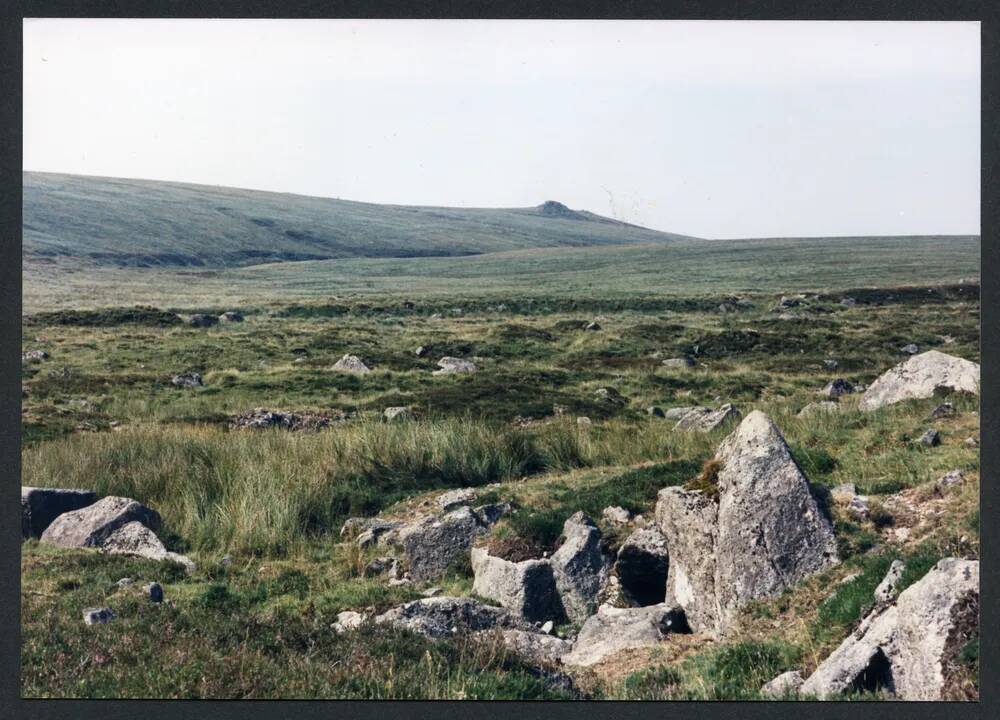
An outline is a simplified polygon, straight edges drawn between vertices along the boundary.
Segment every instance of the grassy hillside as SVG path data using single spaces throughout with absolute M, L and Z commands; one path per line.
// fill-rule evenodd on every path
M 470 209 L 384 205 L 229 188 L 165 182 L 27 172 L 23 174 L 24 202 L 24 256 L 34 260 L 64 257 L 103 266 L 151 267 L 164 266 L 228 267 L 279 261 L 357 257 L 410 257 L 475 254 L 531 247 L 583 246 L 662 242 L 681 237 L 611 220 L 590 213 L 574 211 L 552 200 L 528 209 Z

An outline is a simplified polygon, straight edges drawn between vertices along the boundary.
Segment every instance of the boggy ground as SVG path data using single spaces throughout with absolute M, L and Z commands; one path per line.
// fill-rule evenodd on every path
M 979 437 L 976 399 L 952 398 L 958 414 L 932 421 L 928 416 L 941 399 L 914 401 L 867 414 L 856 410 L 857 395 L 840 398 L 838 413 L 796 416 L 826 382 L 840 376 L 864 385 L 901 360 L 906 343 L 979 361 L 978 292 L 967 286 L 809 295 L 798 319 L 777 319 L 775 295 L 742 295 L 748 304 L 719 307 L 726 297 L 533 302 L 463 299 L 312 304 L 258 308 L 242 322 L 200 330 L 145 312 L 63 313 L 25 318 L 23 350 L 45 349 L 50 359 L 23 364 L 23 485 L 81 487 L 137 499 L 162 513 L 167 546 L 194 557 L 199 568 L 190 576 L 174 566 L 26 543 L 22 547 L 22 693 L 44 697 L 753 698 L 763 683 L 787 668 L 812 669 L 858 623 L 891 559 L 905 557 L 912 583 L 941 556 L 978 557 L 978 448 L 964 441 Z M 339 527 L 349 515 L 412 514 L 429 496 L 446 488 L 501 483 L 487 495 L 512 502 L 516 511 L 494 531 L 536 547 L 552 547 L 565 518 L 581 508 L 601 524 L 610 545 L 621 539 L 600 517 L 602 508 L 616 504 L 649 517 L 659 488 L 693 480 L 728 430 L 684 434 L 645 408 L 726 403 L 767 412 L 782 429 L 800 466 L 819 491 L 847 481 L 872 498 L 872 520 L 859 523 L 831 505 L 844 562 L 778 598 L 749 607 L 741 631 L 721 642 L 676 635 L 652 649 L 622 653 L 567 681 L 530 667 L 490 642 L 436 641 L 382 627 L 337 635 L 329 629 L 340 610 L 384 609 L 419 596 L 431 584 L 448 594 L 471 594 L 470 569 L 462 565 L 433 583 L 390 586 L 385 579 L 364 579 L 362 569 L 376 553 L 340 541 Z M 259 407 L 330 415 L 332 426 L 321 431 L 229 430 L 229 417 Z M 472 359 L 480 369 L 476 375 L 432 376 L 443 355 Z M 80 611 L 95 605 L 113 606 L 118 618 L 106 626 L 84 627 Z M 344 353 L 358 354 L 374 371 L 361 377 L 329 369 Z M 962 650 L 969 670 L 956 694 L 976 692 L 977 644 Z M 419 415 L 416 422 L 384 423 L 380 412 L 394 405 L 408 405 Z M 168 603 L 152 605 L 136 589 L 150 579 L 162 583 Z M 937 492 L 933 480 L 955 468 L 965 472 L 965 484 Z M 185 371 L 201 373 L 205 387 L 176 388 L 169 378 Z M 942 445 L 927 448 L 913 441 L 929 426 L 941 430 Z M 660 361 L 687 354 L 698 360 L 694 368 L 668 369 Z M 621 403 L 597 396 L 602 386 L 617 389 Z M 853 293 L 860 304 L 844 308 L 838 300 Z M 137 583 L 121 589 L 116 582 L 127 575 Z

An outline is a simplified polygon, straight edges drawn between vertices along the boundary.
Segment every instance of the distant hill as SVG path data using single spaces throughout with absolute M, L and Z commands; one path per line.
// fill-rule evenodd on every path
M 390 258 L 459 256 L 542 247 L 583 247 L 668 242 L 687 237 L 639 227 L 583 211 L 577 211 L 551 200 L 530 208 L 478 209 L 385 205 L 221 187 L 168 182 L 29 172 L 23 173 L 23 253 L 26 261 L 79 260 L 89 265 L 120 267 L 238 267 L 272 262 L 345 258 Z

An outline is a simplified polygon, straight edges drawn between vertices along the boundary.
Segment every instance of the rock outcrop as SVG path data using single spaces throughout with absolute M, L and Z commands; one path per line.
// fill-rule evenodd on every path
M 412 601 L 391 609 L 373 619 L 377 623 L 387 623 L 432 637 L 439 638 L 450 637 L 457 634 L 494 629 L 530 629 L 525 624 L 504 608 L 485 605 L 469 598 L 443 596 Z
M 474 540 L 487 529 L 479 517 L 469 507 L 462 507 L 441 517 L 429 517 L 400 529 L 399 538 L 405 554 L 409 576 L 416 581 L 430 580 L 441 576 L 460 558 L 469 554 Z
M 73 489 L 41 488 L 21 486 L 21 526 L 23 538 L 33 537 L 38 538 L 58 516 L 92 505 L 97 499 L 95 493 L 90 491 Z
M 585 621 L 573 646 L 572 651 L 562 656 L 562 662 L 567 665 L 585 667 L 593 665 L 607 657 L 623 650 L 656 645 L 670 632 L 688 632 L 683 612 L 680 608 L 666 604 L 640 608 L 618 608 L 602 605 L 597 612 Z
M 484 548 L 472 548 L 471 559 L 474 575 L 473 592 L 484 598 L 494 600 L 517 616 L 528 621 L 564 620 L 565 615 L 557 589 L 551 563 L 548 559 L 532 559 L 516 562 L 493 556 Z
M 792 699 L 798 692 L 804 681 L 799 671 L 792 670 L 782 673 L 761 687 L 760 694 L 763 696 L 776 699 Z
M 666 601 L 683 607 L 695 631 L 724 633 L 735 620 L 738 611 L 750 601 L 777 595 L 813 573 L 837 562 L 836 543 L 830 520 L 822 514 L 780 431 L 766 415 L 754 410 L 721 444 L 713 462 L 718 498 L 674 487 L 661 490 L 655 514 L 670 551 Z
M 563 529 L 564 542 L 552 555 L 551 562 L 559 595 L 568 619 L 579 622 L 583 621 L 593 613 L 598 595 L 608 576 L 609 567 L 601 548 L 601 533 L 591 519 L 582 512 L 578 512 L 565 521 Z
M 127 524 L 135 521 L 151 529 L 158 528 L 160 521 L 159 515 L 154 511 L 129 498 L 109 496 L 81 509 L 65 513 L 57 517 L 41 535 L 41 542 L 67 547 L 99 547 L 117 530 Z
M 799 688 L 802 695 L 830 699 L 847 692 L 881 692 L 903 700 L 941 700 L 946 696 L 949 677 L 953 670 L 958 652 L 978 626 L 979 600 L 979 561 L 948 558 L 938 562 L 922 579 L 902 592 L 893 604 L 878 606 L 861 624 L 815 671 Z
M 967 360 L 933 350 L 912 357 L 889 370 L 873 382 L 864 393 L 859 404 L 860 410 L 873 410 L 906 400 L 931 398 L 939 388 L 948 391 L 969 393 L 978 395 L 980 390 L 980 368 L 978 364 Z

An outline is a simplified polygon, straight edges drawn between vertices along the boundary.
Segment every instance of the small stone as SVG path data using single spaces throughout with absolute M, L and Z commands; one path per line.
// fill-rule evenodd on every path
M 952 403 L 944 403 L 935 407 L 930 416 L 931 419 L 938 419 L 946 417 L 951 417 L 955 415 L 956 411 Z
M 116 585 L 120 588 L 124 588 L 130 586 L 134 582 L 132 578 L 128 577 L 124 577 L 117 581 Z
M 939 445 L 941 441 L 940 432 L 935 429 L 927 429 L 919 439 L 919 442 L 926 447 L 933 447 Z
M 429 348 L 425 346 L 419 346 L 415 351 L 415 355 L 418 357 L 425 357 L 429 352 Z
M 664 367 L 672 369 L 683 369 L 695 366 L 696 362 L 692 358 L 686 357 L 682 357 L 680 358 L 671 358 L 663 360 L 661 364 Z
M 589 427 L 593 424 L 590 418 L 585 416 L 579 416 L 576 421 L 578 426 L 583 427 Z
M 665 414 L 662 408 L 655 406 L 651 406 L 646 409 L 647 414 L 653 417 L 665 418 Z
M 158 582 L 152 582 L 145 587 L 145 591 L 151 602 L 158 603 L 162 603 L 164 595 L 162 587 Z
M 828 359 L 823 361 L 825 368 L 829 370 L 835 370 L 839 368 L 839 364 L 836 360 Z
M 596 322 L 589 322 L 584 328 L 585 331 L 590 331 L 592 332 L 599 331 L 603 328 Z
M 200 387 L 204 385 L 202 378 L 199 373 L 183 373 L 173 376 L 171 381 L 173 385 L 180 387 Z
M 244 316 L 240 313 L 236 311 L 228 311 L 221 314 L 218 318 L 220 322 L 227 323 L 235 323 L 244 321 Z
M 804 418 L 819 414 L 836 412 L 839 408 L 837 403 L 831 400 L 826 400 L 818 402 L 809 403 L 800 410 L 797 417 Z
M 83 619 L 86 625 L 104 624 L 115 618 L 114 612 L 107 606 L 102 608 L 91 608 L 83 610 Z
M 383 413 L 383 417 L 385 421 L 390 422 L 394 421 L 398 422 L 407 421 L 411 421 L 416 419 L 415 415 L 408 407 L 402 406 L 393 406 L 385 409 Z
M 551 620 L 549 620 L 542 624 L 540 630 L 542 633 L 547 635 L 552 633 L 554 628 L 554 622 Z
M 818 392 L 821 396 L 832 399 L 840 397 L 844 395 L 853 393 L 855 389 L 851 383 L 842 378 L 837 378 L 826 385 Z
M 860 495 L 855 495 L 850 501 L 847 510 L 856 520 L 863 521 L 868 520 L 870 516 L 870 510 L 868 497 Z
M 473 374 L 477 372 L 478 368 L 473 362 L 459 358 L 447 356 L 440 359 L 437 363 L 440 369 L 433 372 L 434 375 L 458 374 Z
M 977 447 L 979 443 L 975 438 L 970 436 L 964 440 L 964 444 L 968 447 Z
M 611 525 L 626 525 L 631 519 L 631 513 L 627 510 L 619 506 L 605 507 L 602 513 L 602 518 Z
M 911 343 L 906 345 L 901 348 L 901 352 L 911 355 L 916 355 L 919 351 L 919 347 L 915 344 Z
M 939 488 L 945 488 L 954 486 L 964 482 L 964 475 L 961 470 L 952 470 L 937 480 L 935 485 Z
M 856 299 L 852 297 L 844 297 L 840 302 L 841 305 L 845 307 L 854 307 L 857 303 Z

